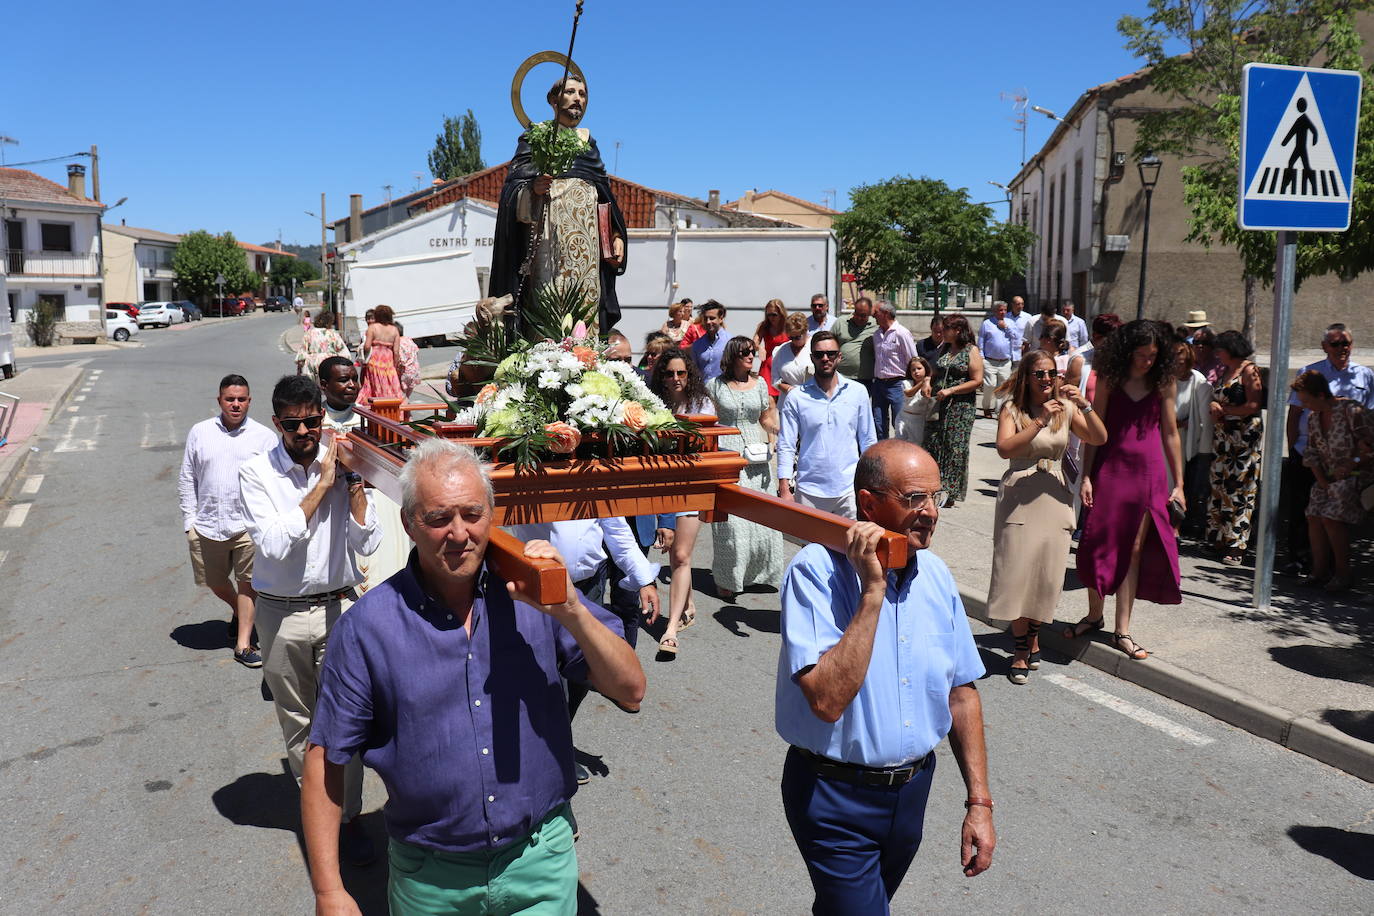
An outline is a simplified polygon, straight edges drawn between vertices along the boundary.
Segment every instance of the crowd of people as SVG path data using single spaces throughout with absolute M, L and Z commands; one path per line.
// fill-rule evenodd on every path
M 1015 646 L 1007 677 L 1019 686 L 1040 666 L 1039 629 L 1054 618 L 1070 562 L 1089 595 L 1089 613 L 1064 631 L 1071 640 L 1105 629 L 1105 598 L 1115 598 L 1111 645 L 1135 661 L 1149 657 L 1130 632 L 1135 601 L 1180 603 L 1179 537 L 1209 545 L 1223 563 L 1240 563 L 1249 543 L 1258 482 L 1264 380 L 1241 333 L 1214 333 L 1200 311 L 1178 326 L 1105 314 L 1083 323 L 1069 302 L 1032 320 L 1019 298 L 994 305 L 975 331 L 964 314 L 938 315 L 919 341 L 898 322 L 892 303 L 860 297 L 839 317 L 819 293 L 803 315 L 772 299 L 750 335 L 730 335 L 725 304 L 680 302 L 646 342 L 638 370 L 671 411 L 739 429 L 719 444 L 744 456 L 740 485 L 854 520 L 844 552 L 809 544 L 785 564 L 782 533 L 735 517 L 713 524 L 712 581 L 725 602 L 750 589 L 778 589 L 781 619 L 775 726 L 789 747 L 780 775 L 784 813 L 816 891 L 815 913 L 884 912 L 917 851 L 938 743 L 948 736 L 967 790 L 959 860 L 966 876 L 987 869 L 996 843 L 977 681 L 984 673 L 952 575 L 929 548 L 940 513 L 967 499 L 969 443 L 979 411 L 996 421 L 995 447 L 1008 466 L 997 491 L 988 615 L 1009 622 Z M 696 513 L 546 523 L 512 528 L 530 557 L 558 560 L 568 569 L 568 600 L 540 606 L 485 562 L 495 503 L 486 467 L 468 447 L 434 438 L 411 450 L 395 504 L 339 463 L 336 438 L 359 424 L 355 406 L 368 397 L 406 396 L 405 339 L 389 307 L 370 312 L 360 369 L 324 311 L 306 332 L 296 369 L 272 388 L 272 431 L 249 418 L 250 385 L 236 373 L 220 380 L 216 414 L 189 432 L 178 488 L 195 579 L 227 604 L 235 661 L 263 671 L 300 793 L 311 880 L 321 911 L 351 912 L 339 865 L 366 866 L 378 853 L 358 821 L 364 764 L 384 780 L 392 912 L 575 912 L 577 880 L 571 796 L 591 777 L 574 759 L 572 722 L 593 690 L 624 711 L 637 711 L 648 683 L 635 651 L 638 631 L 662 621 L 658 658 L 678 658 L 683 632 L 696 622 L 691 563 L 703 524 Z M 1284 501 L 1289 517 L 1288 570 L 1333 593 L 1352 586 L 1350 529 L 1362 519 L 1374 446 L 1374 372 L 1351 363 L 1352 334 L 1337 323 L 1322 338 L 1327 359 L 1305 368 L 1291 385 Z M 886 530 L 907 538 L 907 563 L 889 571 L 878 562 L 877 544 Z M 631 341 L 611 330 L 605 357 L 631 361 Z M 654 549 L 668 558 L 668 599 L 660 599 Z M 498 725 L 491 718 L 516 700 L 522 714 Z

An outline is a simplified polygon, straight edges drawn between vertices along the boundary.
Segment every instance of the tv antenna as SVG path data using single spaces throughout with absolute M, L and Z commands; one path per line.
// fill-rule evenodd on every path
M 1013 129 L 1021 133 L 1021 165 L 1024 166 L 1026 161 L 1026 145 L 1027 123 L 1026 113 L 1028 108 L 1028 90 L 1024 87 L 1012 91 L 999 93 L 1001 100 L 1013 102 L 1013 114 L 1010 118 L 1015 125 Z

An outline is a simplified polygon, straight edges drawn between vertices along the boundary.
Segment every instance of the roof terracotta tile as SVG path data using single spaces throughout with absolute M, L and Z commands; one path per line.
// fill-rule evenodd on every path
M 89 205 L 90 207 L 103 209 L 103 204 L 88 198 L 76 198 L 69 194 L 66 187 L 27 170 L 11 168 L 0 168 L 0 198 L 18 201 L 29 201 L 37 203 L 60 203 L 74 205 Z

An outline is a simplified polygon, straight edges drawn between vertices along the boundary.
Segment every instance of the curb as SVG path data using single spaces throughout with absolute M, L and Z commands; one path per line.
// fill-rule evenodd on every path
M 1374 745 L 1346 734 L 1326 723 L 1264 702 L 1205 676 L 1154 656 L 1140 663 L 1094 639 L 1065 640 L 1058 629 L 1041 628 L 1040 634 L 1042 647 L 1205 713 L 1212 717 L 1369 782 L 1374 782 Z M 986 595 L 972 590 L 959 588 L 967 615 L 995 629 L 1008 630 L 1010 622 L 989 620 L 986 615 Z
M 54 415 L 64 406 L 86 375 L 86 371 L 83 367 L 77 373 L 70 384 L 54 401 L 44 416 L 39 420 L 28 441 L 35 439 L 44 433 Z M 16 479 L 23 472 L 29 458 L 34 453 L 28 448 L 19 453 L 9 470 L 3 472 L 3 478 L 0 478 L 0 498 L 7 498 L 9 490 Z

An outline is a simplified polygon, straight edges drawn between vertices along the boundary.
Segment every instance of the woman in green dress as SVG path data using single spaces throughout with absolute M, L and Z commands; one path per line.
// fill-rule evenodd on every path
M 762 455 L 761 460 L 751 460 L 741 472 L 739 485 L 770 494 L 775 493 L 778 486 L 768 448 L 770 437 L 778 430 L 778 414 L 763 380 L 752 373 L 757 350 L 748 337 L 736 336 L 727 342 L 722 359 L 721 374 L 708 383 L 707 391 L 715 405 L 719 425 L 739 428 L 741 435 L 720 437 L 719 448 L 738 452 L 749 458 L 747 447 Z M 732 516 L 713 525 L 713 574 L 720 597 L 731 601 L 750 584 L 779 585 L 782 576 L 783 544 L 781 532 Z
M 975 416 L 975 400 L 983 381 L 984 368 L 981 353 L 973 343 L 974 337 L 967 320 L 961 313 L 946 316 L 944 323 L 945 343 L 935 361 L 932 382 L 939 416 L 927 420 L 925 446 L 939 466 L 942 486 L 949 494 L 947 508 L 966 498 L 968 485 L 969 444 Z

